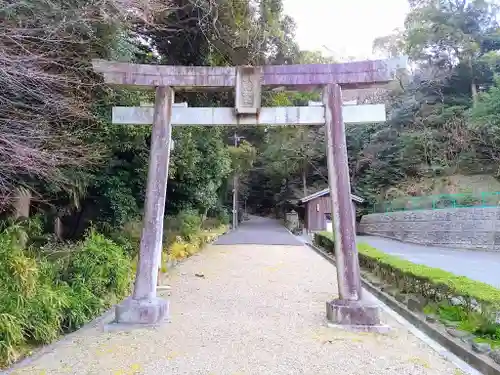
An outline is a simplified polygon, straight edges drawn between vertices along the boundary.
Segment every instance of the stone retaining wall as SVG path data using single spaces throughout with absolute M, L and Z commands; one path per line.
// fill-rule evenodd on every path
M 407 211 L 386 213 L 370 214 L 362 217 L 359 227 L 360 233 L 397 239 L 406 242 L 429 245 L 435 245 L 448 247 L 500 251 L 500 208 L 457 208 L 453 209 Z

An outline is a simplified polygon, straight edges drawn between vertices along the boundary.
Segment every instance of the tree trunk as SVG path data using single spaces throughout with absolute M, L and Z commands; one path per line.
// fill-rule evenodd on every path
M 477 86 L 474 77 L 474 71 L 472 62 L 472 58 L 473 57 L 469 56 L 469 66 L 471 74 L 472 79 L 471 80 L 471 87 L 472 101 L 473 107 L 476 107 L 478 96 L 477 90 Z
M 32 196 L 30 191 L 24 188 L 20 187 L 16 189 L 16 194 L 13 205 L 14 210 L 13 214 L 15 219 L 22 218 L 29 218 L 30 207 L 31 201 Z
M 476 84 L 474 79 L 473 79 L 471 84 L 471 88 L 472 98 L 473 107 L 476 107 L 478 99 L 477 85 Z
M 58 215 L 54 220 L 54 233 L 57 239 L 62 240 L 63 236 L 63 228 L 61 219 Z
M 306 171 L 307 170 L 303 169 L 302 174 L 303 193 L 303 196 L 306 197 L 307 195 L 307 178 Z

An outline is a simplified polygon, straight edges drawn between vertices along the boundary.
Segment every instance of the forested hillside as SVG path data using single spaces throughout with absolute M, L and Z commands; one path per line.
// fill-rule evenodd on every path
M 5 211 L 16 201 L 12 199 L 27 190 L 31 195 L 31 215 L 41 213 L 49 228 L 58 217 L 63 222 L 61 237 L 79 237 L 90 222 L 112 229 L 141 214 L 148 154 L 150 128 L 110 125 L 111 105 L 136 105 L 153 99 L 148 93 L 109 89 L 91 71 L 90 60 L 96 57 L 151 64 L 201 65 L 275 64 L 332 62 L 336 59 L 313 51 L 300 51 L 294 39 L 294 23 L 284 12 L 281 0 L 263 0 L 252 5 L 235 0 L 207 1 L 176 0 L 169 3 L 157 2 L 84 1 L 74 3 L 75 8 L 40 0 L 32 3 L 12 2 L 2 4 L 4 33 L 1 78 L 3 85 L 1 110 L 3 171 L 0 185 Z M 497 22 L 498 8 L 484 0 L 413 0 L 403 29 L 374 41 L 374 50 L 382 57 L 409 54 L 412 64 L 412 74 L 382 90 L 370 93 L 345 92 L 347 98 L 359 98 L 359 102 L 385 102 L 389 120 L 386 124 L 348 126 L 348 143 L 353 190 L 373 202 L 403 195 L 423 195 L 433 193 L 434 177 L 478 174 L 496 177 L 498 172 L 499 148 L 498 120 L 496 108 L 500 95 L 495 76 L 499 68 L 500 35 Z M 167 212 L 174 215 L 183 210 L 195 210 L 203 214 L 227 216 L 233 169 L 238 168 L 243 184 L 241 201 L 246 199 L 249 207 L 265 212 L 327 185 L 323 128 L 288 127 L 279 129 L 238 129 L 240 135 L 245 137 L 245 147 L 234 151 L 231 146 L 232 129 L 175 129 L 176 148 L 172 155 Z M 319 100 L 319 93 L 266 92 L 263 99 L 265 105 L 307 105 L 307 100 Z M 227 94 L 186 94 L 177 100 L 187 100 L 191 106 L 232 106 L 232 96 Z M 468 187 L 451 184 L 450 192 L 457 192 Z
M 395 30 L 394 34 L 378 38 L 374 42 L 374 50 L 381 58 L 409 54 L 412 74 L 382 90 L 344 94 L 350 99 L 359 98 L 358 103 L 383 102 L 387 106 L 388 120 L 385 124 L 347 126 L 352 189 L 373 203 L 407 195 L 417 196 L 441 193 L 457 193 L 480 190 L 498 189 L 497 183 L 492 183 L 498 176 L 500 143 L 498 139 L 500 91 L 495 77 L 499 70 L 500 33 L 498 27 L 498 7 L 487 1 L 443 0 L 410 1 L 411 7 L 403 30 Z M 251 172 L 250 199 L 265 206 L 284 203 L 326 185 L 326 167 L 322 129 L 303 129 L 279 129 L 270 131 L 265 144 L 256 145 L 260 151 L 255 170 Z M 301 101 L 299 96 L 286 96 L 282 101 Z M 478 181 L 488 181 L 481 185 Z

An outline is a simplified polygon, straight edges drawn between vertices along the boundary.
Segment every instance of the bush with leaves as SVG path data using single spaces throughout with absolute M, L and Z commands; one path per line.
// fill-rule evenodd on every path
M 60 335 L 78 328 L 101 313 L 104 309 L 123 297 L 129 290 L 131 275 L 131 263 L 121 247 L 98 233 L 91 231 L 82 243 L 70 245 L 59 245 L 47 244 L 44 248 L 26 247 L 26 234 L 18 224 L 0 231 L 0 367 L 6 366 L 22 357 L 34 346 L 51 342 Z
M 138 219 L 137 220 L 133 220 L 126 223 L 122 226 L 113 230 L 109 236 L 116 244 L 120 245 L 131 258 L 137 257 L 139 250 L 143 224 L 142 220 Z
M 193 238 L 199 231 L 202 223 L 202 219 L 198 212 L 191 210 L 185 210 L 181 211 L 177 217 L 180 223 L 180 234 L 184 239 L 189 240 Z
M 115 301 L 125 295 L 130 288 L 131 272 L 131 267 L 130 260 L 126 255 L 123 248 L 101 234 L 91 230 L 84 241 L 75 248 L 71 255 L 67 268 L 64 273 L 64 279 L 70 287 L 85 288 L 91 291 L 96 297 L 100 299 L 102 307 L 107 307 L 111 301 Z
M 28 344 L 40 344 L 49 342 L 57 337 L 60 332 L 60 325 L 63 318 L 63 310 L 68 304 L 67 294 L 64 292 L 64 288 L 54 283 L 55 266 L 43 260 L 37 260 L 23 248 L 24 240 L 20 240 L 19 227 L 10 227 L 0 233 L 0 364 L 5 365 L 17 359 L 22 355 Z

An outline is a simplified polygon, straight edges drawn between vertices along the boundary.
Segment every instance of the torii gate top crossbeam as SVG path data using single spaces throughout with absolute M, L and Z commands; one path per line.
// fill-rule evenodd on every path
M 268 66 L 258 67 L 261 73 L 261 85 L 266 86 L 319 86 L 335 82 L 345 88 L 358 88 L 387 83 L 394 79 L 395 73 L 400 69 L 406 68 L 408 59 L 404 57 L 384 60 L 372 60 L 331 64 L 319 64 Z M 197 66 L 193 67 L 121 63 L 102 60 L 93 60 L 94 71 L 104 74 L 105 83 L 117 85 L 130 85 L 153 89 L 158 86 L 169 86 L 177 89 L 230 88 L 235 87 L 237 68 L 233 67 L 207 67 Z

